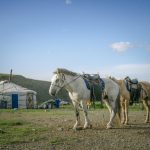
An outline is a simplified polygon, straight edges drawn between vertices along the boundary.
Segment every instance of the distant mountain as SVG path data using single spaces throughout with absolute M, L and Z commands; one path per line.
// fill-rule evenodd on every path
M 49 88 L 51 83 L 47 81 L 36 80 L 27 78 L 23 77 L 25 76 L 17 75 L 13 75 L 12 78 L 12 82 L 29 89 L 32 90 L 36 91 L 37 93 L 37 100 L 38 104 L 42 102 L 47 101 L 49 99 L 54 98 L 50 96 L 48 92 L 49 92 Z M 69 97 L 67 92 L 64 89 L 62 90 L 58 93 L 58 97 L 65 100 L 69 100 Z M 9 74 L 0 74 L 0 81 L 4 80 L 8 80 L 9 78 Z

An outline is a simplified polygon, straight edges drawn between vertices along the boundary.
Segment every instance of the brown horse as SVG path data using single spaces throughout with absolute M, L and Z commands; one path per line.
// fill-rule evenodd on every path
M 110 79 L 111 79 L 117 83 L 120 87 L 120 96 L 121 94 L 120 99 L 121 107 L 122 111 L 122 115 L 123 115 L 121 123 L 124 124 L 128 124 L 128 108 L 130 100 L 130 92 L 127 90 L 125 80 L 118 80 L 113 77 L 110 77 Z M 150 97 L 150 83 L 143 81 L 144 82 L 139 82 L 142 88 L 140 96 L 140 100 L 141 100 L 145 108 L 147 113 L 145 121 L 145 123 L 148 123 L 149 121 L 150 105 L 149 107 Z
M 144 91 L 143 93 L 142 91 L 141 99 L 142 97 L 142 101 L 145 107 L 147 113 L 145 123 L 148 123 L 149 122 L 150 108 L 150 83 L 145 81 L 140 81 L 142 82 L 138 82 L 141 84 L 142 88 Z

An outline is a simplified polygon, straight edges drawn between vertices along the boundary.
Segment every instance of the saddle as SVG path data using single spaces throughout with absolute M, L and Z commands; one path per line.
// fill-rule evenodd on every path
M 134 102 L 139 102 L 140 95 L 142 86 L 141 85 L 138 81 L 137 79 L 132 79 L 132 80 L 128 77 L 125 78 L 126 83 L 126 87 L 127 89 L 130 93 L 130 102 L 131 106 Z
M 93 101 L 100 100 L 100 101 L 102 100 L 102 96 L 104 88 L 105 88 L 105 84 L 103 80 L 100 78 L 99 74 L 89 75 L 91 74 L 83 74 L 83 78 L 85 82 L 87 87 L 90 91 L 91 95 L 90 93 L 90 100 Z
M 92 75 L 88 74 L 84 74 L 83 76 L 88 79 L 92 81 L 96 81 L 97 82 L 100 78 L 99 74 L 94 74 Z

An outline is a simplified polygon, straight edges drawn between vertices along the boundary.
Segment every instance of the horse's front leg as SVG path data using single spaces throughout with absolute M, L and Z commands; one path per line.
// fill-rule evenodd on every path
M 83 108 L 85 120 L 84 129 L 89 128 L 87 127 L 92 128 L 92 126 L 88 117 L 88 113 L 87 106 L 85 101 L 81 101 L 83 102 L 81 103 Z
M 79 108 L 79 104 L 75 102 L 73 102 L 73 103 L 75 110 L 76 122 L 73 127 L 74 130 L 78 129 L 77 128 L 78 125 L 79 127 L 80 123 L 80 117 Z

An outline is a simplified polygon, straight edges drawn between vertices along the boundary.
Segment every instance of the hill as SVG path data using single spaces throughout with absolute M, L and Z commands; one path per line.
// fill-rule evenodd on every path
M 51 82 L 45 81 L 30 79 L 20 75 L 13 75 L 12 78 L 12 82 L 24 87 L 35 91 L 37 92 L 37 102 L 40 103 L 45 101 L 51 98 L 54 98 L 50 96 L 48 92 L 49 91 L 50 83 Z M 63 90 L 58 93 L 58 97 L 66 100 L 69 100 L 69 97 L 66 91 L 67 90 Z M 4 80 L 8 80 L 9 78 L 9 74 L 0 74 L 0 81 Z

